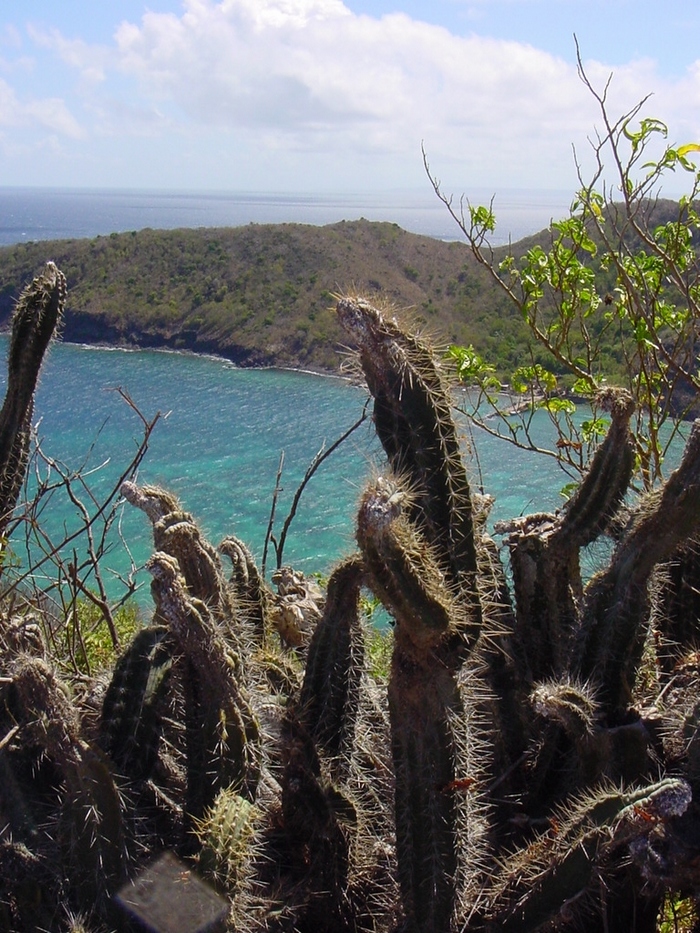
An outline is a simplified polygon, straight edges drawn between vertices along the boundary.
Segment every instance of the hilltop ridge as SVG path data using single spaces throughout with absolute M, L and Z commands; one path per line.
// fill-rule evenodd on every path
M 0 327 L 7 324 L 20 289 L 49 258 L 65 272 L 69 288 L 63 337 L 70 341 L 126 346 L 159 347 L 219 354 L 242 366 L 279 366 L 335 371 L 340 364 L 343 340 L 331 309 L 335 293 L 357 292 L 406 310 L 413 322 L 444 343 L 474 344 L 508 370 L 527 339 L 524 328 L 463 243 L 442 241 L 407 232 L 394 223 L 349 220 L 321 227 L 302 224 L 251 224 L 243 227 L 137 231 L 85 239 L 42 241 L 0 248 Z

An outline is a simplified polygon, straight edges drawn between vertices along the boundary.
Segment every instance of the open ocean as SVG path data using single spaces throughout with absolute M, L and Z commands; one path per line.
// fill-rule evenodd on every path
M 123 387 L 147 417 L 162 412 L 138 481 L 162 484 L 178 495 L 214 544 L 230 533 L 242 538 L 261 557 L 281 451 L 285 454 L 285 466 L 277 512 L 277 533 L 289 509 L 292 496 L 314 455 L 344 432 L 360 416 L 366 393 L 340 379 L 286 371 L 238 369 L 223 360 L 164 352 L 95 349 L 57 343 L 50 352 L 41 378 L 35 412 L 44 451 L 73 469 L 94 470 L 89 481 L 96 498 L 113 484 L 134 452 L 141 431 L 138 418 L 113 389 Z M 0 242 L 87 236 L 146 227 L 210 226 L 273 222 L 327 223 L 360 216 L 396 222 L 419 233 L 448 237 L 455 233 L 442 205 L 420 198 L 395 204 L 360 199 L 296 197 L 0 189 Z M 354 510 L 364 481 L 384 460 L 369 423 L 364 425 L 321 467 L 308 486 L 291 530 L 283 559 L 305 571 L 327 574 L 335 561 L 353 549 Z M 475 438 L 484 490 L 495 496 L 494 520 L 557 507 L 566 477 L 549 459 L 536 458 L 485 435 Z M 105 565 L 117 574 L 127 573 L 132 559 L 141 566 L 153 548 L 147 517 L 126 505 L 120 522 L 123 541 L 114 535 Z M 509 201 L 513 239 L 539 229 L 567 208 L 565 198 L 539 199 L 532 192 Z M 77 525 L 76 508 L 59 492 L 54 495 L 41 517 L 54 540 Z M 465 430 L 465 450 L 476 483 L 480 480 L 476 460 L 471 459 L 471 441 Z M 116 596 L 120 588 L 115 575 L 109 587 Z M 0 353 L 5 359 L 7 338 L 0 338 Z M 19 558 L 26 559 L 19 541 L 14 543 Z M 140 600 L 150 603 L 146 585 Z M 275 567 L 272 554 L 267 569 Z M 4 391 L 4 365 L 0 387 Z
M 397 191 L 370 195 L 355 194 L 338 196 L 303 194 L 225 193 L 71 189 L 0 188 L 0 246 L 35 240 L 89 237 L 150 227 L 156 229 L 238 226 L 254 223 L 304 223 L 322 225 L 364 217 L 369 220 L 394 222 L 408 231 L 449 240 L 460 239 L 459 229 L 426 181 L 426 190 Z M 553 220 L 561 219 L 567 212 L 571 198 L 571 192 L 506 190 L 494 197 L 494 210 L 498 221 L 493 243 L 506 243 L 510 237 L 514 241 L 545 228 Z M 495 192 L 484 190 L 468 192 L 473 204 L 489 204 Z

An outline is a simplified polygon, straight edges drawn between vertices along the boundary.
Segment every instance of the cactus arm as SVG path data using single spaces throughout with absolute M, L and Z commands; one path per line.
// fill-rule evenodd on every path
M 188 784 L 190 800 L 189 815 L 200 818 L 220 788 L 231 785 L 244 796 L 253 799 L 259 775 L 260 759 L 258 726 L 242 681 L 241 659 L 221 635 L 206 604 L 191 597 L 175 558 L 157 551 L 146 564 L 153 577 L 152 591 L 159 616 L 166 622 L 190 666 L 190 674 L 185 685 L 188 693 Z
M 609 390 L 601 403 L 612 413 L 612 424 L 604 441 L 597 450 L 581 484 L 559 515 L 533 515 L 499 526 L 499 530 L 509 532 L 506 541 L 510 552 L 516 607 L 516 625 L 513 637 L 513 650 L 529 683 L 562 676 L 568 667 L 573 637 L 578 625 L 583 590 L 578 551 L 591 542 L 608 527 L 628 487 L 633 467 L 634 455 L 629 424 L 634 405 L 624 390 Z
M 590 544 L 608 528 L 628 488 L 634 468 L 634 442 L 628 424 L 634 411 L 634 402 L 626 390 L 611 388 L 599 394 L 597 401 L 600 406 L 611 413 L 612 421 L 604 440 L 595 453 L 580 485 L 563 510 L 560 521 L 552 535 L 552 546 L 556 548 L 565 547 L 577 550 Z
M 348 888 L 349 841 L 341 825 L 340 810 L 345 816 L 352 807 L 322 776 L 321 765 L 313 740 L 293 711 L 282 723 L 282 816 L 286 844 L 295 873 L 303 877 L 303 901 L 297 911 L 296 929 L 352 930 L 357 928 L 354 917 L 355 904 Z
M 311 735 L 331 756 L 337 756 L 343 747 L 347 752 L 351 746 L 359 697 L 359 684 L 364 658 L 364 647 L 359 617 L 359 595 L 364 573 L 362 561 L 357 557 L 351 557 L 336 567 L 329 580 L 323 616 L 317 625 L 309 646 L 303 684 L 299 700 L 300 714 Z
M 612 720 L 624 711 L 629 702 L 642 649 L 649 606 L 648 583 L 655 566 L 671 557 L 678 546 L 696 534 L 700 525 L 700 421 L 695 421 L 681 463 L 660 492 L 654 493 L 642 508 L 637 522 L 620 543 L 607 570 L 592 580 L 587 589 L 580 635 L 574 660 L 577 668 L 574 673 L 586 680 L 593 679 L 600 684 L 600 699 Z
M 370 585 L 395 618 L 396 632 L 388 692 L 395 785 L 395 814 L 399 881 L 408 929 L 425 933 L 449 930 L 459 914 L 470 875 L 465 863 L 480 864 L 479 829 L 484 820 L 456 790 L 462 779 L 473 782 L 468 750 L 474 743 L 473 724 L 465 709 L 465 694 L 459 680 L 461 668 L 481 633 L 482 611 L 477 579 L 478 569 L 474 509 L 447 392 L 429 348 L 365 301 L 342 298 L 337 305 L 338 318 L 359 347 L 360 360 L 373 398 L 375 428 L 397 478 L 373 482 L 361 499 L 356 535 L 366 566 Z M 474 806 L 478 809 L 479 794 L 474 794 Z
M 168 629 L 164 626 L 152 626 L 139 632 L 117 663 L 109 686 L 104 698 L 101 722 L 101 736 L 103 746 L 122 774 L 133 780 L 147 780 L 157 760 L 161 730 L 161 709 L 168 686 L 173 662 L 172 644 L 167 637 Z
M 43 358 L 62 316 L 66 295 L 66 278 L 53 262 L 48 262 L 43 270 L 21 293 L 12 319 L 12 331 L 8 355 L 8 379 L 5 399 L 0 414 L 0 535 L 5 530 L 10 513 L 16 504 L 26 470 L 34 395 Z
M 232 563 L 232 573 L 229 582 L 233 588 L 237 604 L 248 620 L 254 637 L 258 645 L 265 646 L 268 609 L 268 593 L 262 576 L 248 547 L 239 539 L 233 536 L 228 536 L 220 544 L 218 549 L 220 553 L 228 557 Z
M 144 485 L 140 487 L 132 481 L 127 480 L 122 485 L 120 489 L 122 495 L 130 504 L 144 512 L 154 525 L 169 514 L 180 511 L 181 507 L 178 499 L 162 487 Z
M 78 716 L 71 703 L 67 692 L 47 663 L 35 658 L 19 657 L 12 668 L 14 704 L 21 722 L 26 744 L 33 745 L 52 760 L 62 776 L 64 785 L 60 808 L 59 835 L 64 851 L 72 893 L 83 909 L 91 909 L 96 903 L 103 904 L 105 896 L 114 893 L 124 877 L 124 844 L 121 801 L 108 765 L 103 756 L 80 738 Z
M 405 516 L 406 504 L 412 500 L 396 479 L 380 477 L 366 489 L 360 504 L 357 526 L 357 540 L 364 557 L 372 588 L 397 621 L 401 637 L 414 644 L 419 653 L 442 646 L 451 651 L 455 646 L 448 636 L 457 636 L 463 648 L 476 642 L 480 627 L 449 585 L 436 557 L 435 551 L 420 532 Z M 458 665 L 464 658 L 464 652 L 455 652 L 454 664 Z
M 213 804 L 207 811 L 204 818 L 196 823 L 196 833 L 203 847 L 198 855 L 198 866 L 204 877 L 212 880 L 218 888 L 225 890 L 227 894 L 233 895 L 240 883 L 246 865 L 250 858 L 254 819 L 257 815 L 256 808 L 246 799 L 238 795 L 230 788 L 224 788 L 218 794 Z
M 656 603 L 656 628 L 663 640 L 659 661 L 666 674 L 670 675 L 679 658 L 700 646 L 700 539 L 697 536 L 677 549 L 662 569 Z
M 361 299 L 342 298 L 337 304 L 337 315 L 341 324 L 358 345 L 361 363 L 370 391 L 375 398 L 374 413 L 375 428 L 395 473 L 401 476 L 413 495 L 410 517 L 436 551 L 444 570 L 454 584 L 471 601 L 474 616 L 481 615 L 476 589 L 477 559 L 470 488 L 451 411 L 449 396 L 430 348 L 414 336 L 406 333 L 388 316 Z
M 396 627 L 388 693 L 395 783 L 395 814 L 399 879 L 410 930 L 437 931 L 449 929 L 458 909 L 463 885 L 456 879 L 462 868 L 461 846 L 467 832 L 463 801 L 454 790 L 464 776 L 475 782 L 468 749 L 475 739 L 458 678 L 466 655 L 466 647 L 473 642 L 468 607 L 456 599 L 423 536 L 402 514 L 403 494 L 395 482 L 379 479 L 364 493 L 359 510 L 357 538 L 366 563 L 370 585 L 395 617 Z M 483 818 L 478 814 L 469 829 L 474 841 L 472 851 L 464 857 L 479 861 L 476 828 Z M 476 805 L 479 796 L 474 789 L 469 795 Z
M 217 611 L 220 617 L 231 623 L 235 613 L 231 594 L 225 580 L 219 555 L 204 537 L 190 514 L 183 511 L 177 499 L 163 488 L 151 486 L 138 486 L 129 480 L 121 485 L 121 492 L 125 499 L 145 513 L 152 522 L 155 548 L 175 558 L 191 595 L 206 602 Z
M 596 893 L 598 873 L 614 853 L 649 834 L 654 827 L 685 812 L 692 800 L 687 782 L 677 778 L 667 778 L 657 783 L 634 791 L 602 790 L 581 800 L 565 811 L 559 811 L 551 822 L 550 828 L 529 846 L 506 861 L 501 869 L 499 885 L 494 893 L 493 927 L 504 933 L 533 933 L 556 921 L 565 919 L 573 904 Z
M 115 894 L 125 877 L 125 844 L 121 800 L 107 760 L 101 753 L 84 742 L 79 742 L 77 760 L 66 768 L 66 794 L 62 805 L 61 826 L 71 868 L 70 881 L 82 910 L 91 910 L 95 903 L 105 903 L 106 898 Z

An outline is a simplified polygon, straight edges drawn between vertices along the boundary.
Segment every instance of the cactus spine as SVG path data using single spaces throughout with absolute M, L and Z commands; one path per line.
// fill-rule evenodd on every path
M 253 799 L 259 775 L 259 737 L 258 726 L 240 678 L 241 660 L 221 636 L 205 603 L 190 596 L 176 559 L 157 551 L 147 564 L 153 578 L 152 590 L 159 616 L 166 621 L 175 640 L 188 661 L 187 685 L 188 713 L 188 812 L 195 817 L 201 817 L 206 807 L 211 805 L 218 789 L 232 785 L 244 796 Z
M 158 851 L 175 847 L 232 898 L 230 924 L 242 933 L 388 933 L 486 933 L 567 929 L 573 920 L 592 932 L 657 933 L 658 907 L 671 891 L 685 891 L 697 902 L 700 827 L 699 670 L 692 594 L 700 511 L 700 424 L 695 425 L 681 465 L 662 490 L 645 501 L 623 529 L 617 514 L 632 468 L 627 394 L 607 392 L 612 424 L 577 493 L 560 513 L 517 520 L 507 527 L 515 607 L 496 545 L 485 533 L 486 501 L 471 495 L 440 367 L 425 342 L 403 331 L 392 316 L 359 299 L 343 298 L 338 315 L 356 339 L 389 469 L 368 484 L 360 499 L 356 534 L 359 550 L 331 572 L 325 597 L 289 567 L 273 579 L 296 627 L 293 638 L 274 634 L 270 596 L 247 547 L 231 536 L 215 551 L 174 497 L 160 488 L 125 483 L 124 496 L 150 518 L 156 551 L 149 562 L 156 615 L 119 660 L 109 685 L 75 679 L 73 692 L 62 683 L 34 615 L 0 614 L 0 927 L 52 929 L 76 909 L 93 925 L 114 927 L 108 905 L 118 880 L 136 873 Z M 379 596 L 395 621 L 390 676 L 370 674 L 365 661 L 360 592 L 366 584 Z M 617 545 L 608 567 L 585 585 L 579 569 L 579 550 L 613 527 Z M 672 638 L 679 642 L 673 664 L 653 664 Z M 642 646 L 652 660 L 639 679 Z M 224 573 L 220 553 L 233 562 L 229 579 Z M 100 720 L 94 701 L 105 691 Z
M 26 471 L 34 395 L 42 362 L 49 344 L 60 322 L 66 298 L 66 278 L 53 262 L 48 262 L 41 273 L 21 293 L 14 312 L 8 358 L 8 380 L 5 400 L 0 413 L 0 536 L 4 533 L 12 510 L 16 504 Z
M 458 676 L 481 631 L 482 613 L 477 582 L 477 550 L 471 496 L 445 386 L 428 347 L 364 301 L 344 298 L 336 306 L 340 321 L 359 346 L 360 361 L 374 401 L 375 427 L 397 478 L 379 478 L 363 495 L 358 516 L 357 539 L 366 563 L 370 584 L 396 621 L 395 643 L 388 691 L 395 777 L 395 814 L 399 874 L 409 929 L 442 932 L 455 922 L 469 883 L 465 853 L 459 850 L 468 824 L 471 828 L 471 866 L 480 865 L 478 797 L 455 793 L 460 781 L 473 774 L 474 723 L 470 719 Z
M 339 564 L 329 579 L 324 613 L 316 628 L 309 646 L 302 689 L 299 702 L 301 717 L 317 743 L 331 755 L 337 757 L 343 748 L 347 754 L 351 746 L 359 700 L 360 680 L 364 659 L 364 646 L 358 611 L 359 593 L 364 574 L 362 562 L 356 558 L 351 558 Z

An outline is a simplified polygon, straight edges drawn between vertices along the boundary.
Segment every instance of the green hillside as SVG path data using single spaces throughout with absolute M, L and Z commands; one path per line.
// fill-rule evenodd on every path
M 405 232 L 398 225 L 361 220 L 320 227 L 300 224 L 252 225 L 236 228 L 159 231 L 149 229 L 88 239 L 34 242 L 0 249 L 0 327 L 6 324 L 21 287 L 51 258 L 67 275 L 69 291 L 64 336 L 67 340 L 135 346 L 155 346 L 218 353 L 242 365 L 275 365 L 327 370 L 338 369 L 342 339 L 330 309 L 334 292 L 356 292 L 409 310 L 410 317 L 441 343 L 473 343 L 507 374 L 520 361 L 527 338 L 523 325 L 462 243 L 441 241 Z

